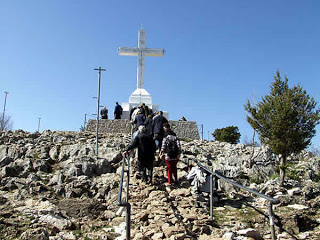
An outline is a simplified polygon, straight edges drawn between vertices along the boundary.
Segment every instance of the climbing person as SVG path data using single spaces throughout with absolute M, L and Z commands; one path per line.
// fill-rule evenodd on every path
M 179 138 L 176 135 L 170 128 L 170 125 L 166 122 L 163 126 L 164 131 L 166 136 L 163 140 L 160 156 L 165 155 L 165 159 L 167 167 L 167 171 L 168 183 L 170 185 L 177 183 L 178 179 L 177 170 L 177 164 L 180 158 L 181 150 L 181 146 Z
M 144 122 L 144 124 L 146 128 L 149 135 L 153 135 L 152 124 L 152 115 L 148 115 L 148 116 Z
M 145 115 L 145 104 L 143 103 L 141 103 L 139 107 L 139 111 L 143 114 Z
M 134 125 L 135 123 L 137 128 L 142 125 L 144 125 L 145 119 L 145 115 L 141 112 L 139 111 L 135 118 L 134 123 Z
M 132 123 L 135 121 L 136 115 L 137 117 L 139 110 L 140 112 L 140 108 L 139 107 L 135 107 L 135 108 L 132 113 L 131 116 L 131 121 Z
M 118 102 L 116 102 L 116 105 L 114 111 L 114 119 L 121 119 L 122 112 L 123 110 L 121 106 L 120 106 Z
M 141 112 L 144 112 L 146 119 L 150 113 L 151 115 L 151 109 L 148 109 L 150 108 L 146 105 L 144 104 L 146 103 L 142 103 L 141 108 L 144 110 Z
M 152 124 L 153 134 L 154 140 L 158 142 L 158 147 L 159 151 L 161 150 L 163 138 L 164 136 L 164 132 L 163 125 L 166 123 L 168 123 L 168 120 L 163 116 L 163 112 L 162 111 L 158 111 L 153 119 Z
M 132 120 L 132 117 L 133 113 L 137 108 L 135 105 L 130 111 L 129 116 L 130 114 L 130 120 Z
M 153 163 L 155 158 L 154 153 L 155 155 L 156 147 L 152 137 L 148 134 L 146 133 L 146 129 L 144 125 L 140 125 L 138 129 L 139 132 L 130 145 L 129 145 L 124 153 L 125 156 L 127 156 L 130 150 L 135 149 L 133 148 L 138 148 L 138 157 L 137 166 L 139 173 L 140 171 L 142 181 L 152 184 Z

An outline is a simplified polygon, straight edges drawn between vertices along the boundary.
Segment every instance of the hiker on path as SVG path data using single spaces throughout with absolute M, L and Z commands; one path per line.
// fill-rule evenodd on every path
M 147 105 L 144 104 L 146 103 L 142 103 L 142 104 L 140 108 L 144 110 L 142 111 L 144 114 L 146 118 L 147 118 L 150 113 L 151 115 L 151 111 Z
M 161 111 L 160 110 L 154 118 L 153 117 L 152 125 L 154 137 L 155 142 L 156 141 L 158 141 L 158 147 L 159 151 L 161 150 L 163 138 L 164 136 L 164 132 L 163 125 L 166 123 L 168 123 L 168 120 L 164 117 L 163 116 L 163 112 Z
M 137 117 L 139 110 L 140 112 L 140 108 L 138 107 L 136 107 L 133 111 L 131 115 L 131 121 L 132 123 L 135 121 L 136 115 Z
M 139 132 L 130 145 L 129 145 L 124 153 L 124 155 L 128 155 L 129 151 L 135 148 L 138 148 L 138 159 L 137 163 L 138 171 L 140 172 L 142 180 L 143 181 L 151 184 L 152 182 L 153 164 L 155 158 L 154 154 L 155 154 L 156 147 L 152 137 L 148 134 L 146 133 L 146 129 L 144 125 L 140 125 L 138 129 Z
M 145 120 L 144 124 L 147 130 L 149 135 L 153 136 L 152 121 L 152 115 L 148 115 L 147 119 Z
M 136 128 L 137 128 L 142 125 L 144 125 L 145 119 L 145 115 L 141 112 L 139 110 L 138 115 L 136 115 L 134 122 L 135 125 L 136 123 Z
M 130 111 L 129 115 L 130 113 L 130 120 L 132 120 L 132 117 L 133 113 L 137 108 L 135 105 Z
M 181 150 L 181 146 L 179 138 L 176 135 L 170 128 L 170 125 L 167 123 L 163 125 L 163 128 L 166 136 L 163 140 L 160 156 L 165 154 L 165 159 L 167 167 L 167 171 L 168 183 L 170 186 L 178 181 L 177 170 L 177 164 L 180 158 Z

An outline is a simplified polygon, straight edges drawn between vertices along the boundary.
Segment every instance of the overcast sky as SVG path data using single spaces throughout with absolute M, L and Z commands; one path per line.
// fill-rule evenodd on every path
M 3 91 L 8 91 L 6 113 L 12 117 L 14 129 L 22 129 L 32 132 L 38 129 L 38 118 L 41 118 L 40 131 L 47 129 L 78 131 L 84 120 L 85 113 L 90 114 L 96 113 L 96 99 L 98 84 L 98 72 L 92 69 L 100 67 L 107 69 L 102 73 L 101 90 L 101 105 L 106 105 L 110 112 L 113 112 L 115 101 L 128 102 L 129 96 L 136 88 L 137 57 L 119 55 L 117 51 L 118 47 L 137 47 L 138 32 L 142 24 L 146 32 L 146 48 L 165 48 L 164 57 L 145 57 L 145 89 L 151 94 L 153 103 L 159 104 L 162 110 L 169 112 L 170 119 L 177 120 L 182 116 L 203 125 L 205 139 L 216 129 L 233 125 L 239 128 L 241 135 L 241 142 L 250 142 L 254 131 L 246 121 L 246 112 L 243 106 L 247 100 L 259 102 L 263 96 L 270 92 L 270 86 L 277 69 L 288 78 L 290 87 L 299 84 L 320 103 L 319 81 L 320 73 L 319 49 L 320 35 L 320 2 L 316 0 L 272 0 L 264 1 L 246 0 L 160 1 L 82 0 L 72 1 L 0 0 L 0 102 L 3 107 L 5 95 Z M 312 144 L 316 147 L 320 147 L 320 128 L 317 127 L 318 132 Z

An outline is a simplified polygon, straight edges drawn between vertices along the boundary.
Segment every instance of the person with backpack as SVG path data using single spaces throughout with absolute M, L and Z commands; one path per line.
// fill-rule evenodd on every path
M 165 159 L 167 167 L 167 170 L 168 184 L 171 185 L 178 181 L 177 170 L 177 164 L 180 158 L 181 150 L 181 146 L 179 138 L 176 135 L 170 128 L 170 125 L 166 122 L 163 126 L 164 131 L 166 136 L 163 140 L 160 155 L 165 155 Z

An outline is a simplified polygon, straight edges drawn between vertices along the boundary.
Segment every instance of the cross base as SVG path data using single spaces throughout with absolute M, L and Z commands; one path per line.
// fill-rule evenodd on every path
M 122 103 L 122 104 L 123 111 L 121 119 L 130 119 L 129 113 L 130 115 L 130 110 L 134 107 L 138 107 L 143 103 L 151 109 L 152 109 L 153 112 L 158 111 L 160 111 L 160 105 L 156 104 L 152 104 L 152 98 L 151 96 L 145 89 L 141 88 L 137 88 L 131 95 L 129 98 L 129 102 L 127 103 Z M 168 120 L 168 112 L 164 112 L 163 116 L 164 115 Z

